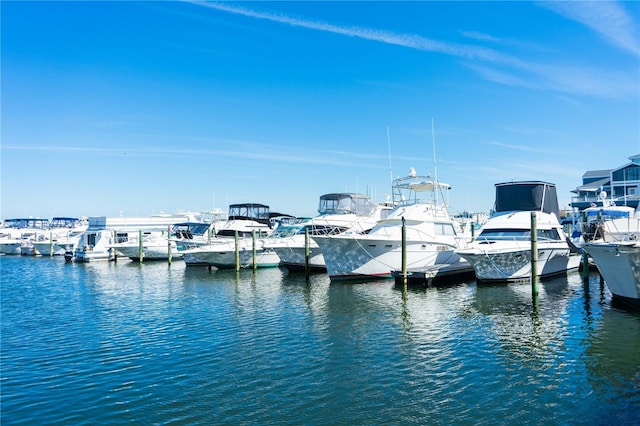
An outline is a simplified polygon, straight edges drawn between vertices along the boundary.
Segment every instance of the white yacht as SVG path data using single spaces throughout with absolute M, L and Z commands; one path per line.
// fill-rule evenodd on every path
M 625 205 L 617 205 L 616 201 L 608 198 L 606 192 L 601 191 L 599 195 L 599 205 L 595 204 L 583 210 L 579 221 L 576 225 L 576 232 L 573 236 L 573 241 L 576 245 L 581 246 L 586 243 L 592 242 L 603 241 L 611 242 L 628 240 L 628 234 L 640 234 L 640 213 L 635 208 Z
M 89 222 L 87 218 L 65 217 L 53 217 L 49 225 L 49 229 L 43 232 L 37 234 L 36 238 L 32 241 L 33 251 L 34 255 L 48 256 L 57 255 L 63 255 L 68 251 L 73 251 L 79 241 L 82 234 L 87 230 Z
M 216 227 L 220 226 L 226 216 L 219 208 L 213 211 L 194 213 L 183 213 L 176 217 L 181 219 L 188 218 L 188 221 L 168 224 L 162 229 L 148 229 L 129 233 L 127 240 L 113 244 L 112 247 L 116 249 L 118 254 L 134 261 L 147 260 L 149 261 L 175 259 L 182 259 L 183 255 L 182 251 L 189 247 L 195 247 L 206 244 L 209 240 L 210 234 L 215 232 Z
M 613 206 L 608 206 L 604 213 L 598 214 L 596 226 L 592 228 L 596 237 L 587 240 L 582 247 L 590 257 L 592 261 L 598 269 L 614 298 L 624 302 L 640 306 L 640 216 L 636 208 L 632 213 L 621 209 L 625 206 L 617 206 L 618 209 L 611 210 Z
M 605 242 L 590 242 L 585 244 L 583 248 L 593 260 L 614 298 L 635 305 L 640 306 L 640 243 L 636 240 L 640 239 L 639 234 L 634 235 L 635 240 L 627 241 Z
M 203 265 L 214 266 L 219 269 L 231 269 L 236 267 L 236 250 L 238 254 L 238 260 L 241 267 L 253 267 L 254 252 L 256 267 L 271 267 L 278 266 L 280 262 L 278 255 L 271 249 L 264 247 L 264 238 L 271 234 L 273 230 L 271 219 L 282 215 L 271 212 L 268 205 L 253 203 L 242 203 L 229 205 L 228 220 L 216 234 L 216 238 L 212 239 L 210 243 L 182 251 L 184 261 L 188 265 Z
M 496 195 L 493 215 L 482 227 L 476 240 L 465 249 L 456 250 L 458 254 L 472 264 L 478 281 L 511 281 L 531 278 L 531 212 L 535 212 L 535 218 L 537 226 L 537 238 L 538 262 L 536 266 L 537 275 L 541 277 L 567 272 L 578 268 L 582 257 L 573 249 L 559 221 L 559 210 L 555 184 L 538 181 L 522 181 L 496 184 Z
M 385 219 L 392 207 L 387 203 L 376 203 L 369 197 L 364 195 L 351 193 L 329 193 L 321 196 L 319 200 L 318 215 L 307 222 L 293 235 L 273 236 L 266 241 L 266 246 L 274 250 L 281 259 L 281 265 L 292 271 L 304 270 L 307 264 L 306 241 L 306 235 L 309 234 L 309 256 L 308 265 L 311 270 L 326 270 L 324 257 L 318 245 L 311 237 L 322 235 L 355 234 L 367 233 L 375 226 L 378 220 Z
M 193 221 L 178 223 L 173 226 L 171 238 L 175 241 L 179 251 L 183 251 L 188 249 L 210 244 L 213 238 L 215 238 L 217 231 L 225 225 L 228 219 L 227 213 L 220 209 L 216 209 L 212 211 L 204 212 L 202 220 Z
M 110 247 L 116 250 L 119 256 L 126 257 L 134 261 L 147 260 L 168 260 L 171 256 L 171 259 L 181 259 L 183 255 L 179 251 L 176 242 L 170 238 L 171 228 L 169 224 L 165 230 L 148 230 L 144 231 L 140 230 L 136 233 L 135 231 L 128 233 L 127 241 L 119 242 L 111 245 Z
M 413 168 L 409 176 L 397 179 L 392 183 L 394 208 L 368 232 L 334 235 L 314 235 L 313 239 L 319 246 L 323 254 L 330 279 L 364 278 L 373 277 L 391 277 L 393 271 L 402 269 L 402 233 L 404 227 L 406 238 L 406 265 L 407 269 L 424 270 L 431 268 L 443 269 L 454 265 L 457 269 L 463 261 L 453 250 L 464 246 L 471 234 L 465 234 L 459 222 L 448 214 L 446 198 L 444 192 L 451 187 L 430 176 L 418 176 Z
M 50 223 L 49 219 L 33 218 L 16 218 L 14 219 L 7 219 L 3 221 L 3 226 L 0 230 L 0 254 L 12 255 L 33 254 L 33 248 L 32 241 L 36 238 L 38 233 L 44 233 L 49 229 Z
M 146 217 L 90 217 L 87 230 L 81 235 L 80 240 L 73 253 L 67 252 L 64 257 L 68 260 L 74 258 L 78 262 L 86 262 L 112 260 L 116 259 L 119 254 L 114 245 L 125 243 L 135 236 L 139 236 L 140 233 L 167 232 L 173 224 L 190 220 L 193 216 L 189 213 L 178 213 L 176 214 L 159 214 Z

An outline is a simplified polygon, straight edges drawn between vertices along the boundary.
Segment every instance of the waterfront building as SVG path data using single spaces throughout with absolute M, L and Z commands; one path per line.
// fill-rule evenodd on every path
M 571 191 L 575 194 L 572 198 L 571 206 L 580 212 L 589 207 L 603 205 L 603 200 L 611 200 L 617 205 L 624 205 L 637 208 L 640 198 L 640 154 L 629 157 L 630 162 L 612 169 L 586 171 L 583 175 L 582 180 L 582 185 Z

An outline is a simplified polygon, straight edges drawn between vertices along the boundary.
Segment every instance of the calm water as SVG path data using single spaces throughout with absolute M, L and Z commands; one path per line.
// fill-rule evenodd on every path
M 121 260 L 117 263 L 67 264 L 61 258 L 1 257 L 1 424 L 29 424 L 289 424 L 293 425 L 380 424 L 520 424 L 603 425 L 640 423 L 640 314 L 612 305 L 609 292 L 594 274 L 586 288 L 578 274 L 543 283 L 537 310 L 532 307 L 529 284 L 479 287 L 474 282 L 427 289 L 398 290 L 390 280 L 370 283 L 331 283 L 325 274 L 314 275 L 307 285 L 303 277 L 276 268 L 239 273 L 184 266 L 183 262 L 139 264 Z

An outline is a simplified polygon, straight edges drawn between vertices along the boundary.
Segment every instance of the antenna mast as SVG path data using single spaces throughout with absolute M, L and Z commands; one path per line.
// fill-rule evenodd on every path
M 436 205 L 438 202 L 438 193 L 440 189 L 438 181 L 437 170 L 436 155 L 435 138 L 434 125 L 434 121 L 432 117 L 432 138 L 433 152 L 434 166 L 434 170 L 435 186 L 438 188 L 434 188 L 435 192 L 435 197 Z
M 388 151 L 389 161 L 390 179 L 390 183 L 393 184 L 393 174 L 392 169 L 391 154 L 390 141 L 389 130 L 389 126 L 387 126 L 387 135 Z

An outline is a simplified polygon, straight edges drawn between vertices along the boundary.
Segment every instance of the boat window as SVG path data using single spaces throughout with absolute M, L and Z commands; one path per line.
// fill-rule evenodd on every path
M 221 230 L 217 232 L 216 237 L 235 237 L 236 231 L 234 230 L 227 229 L 225 230 Z M 252 238 L 252 231 L 238 231 L 238 237 L 243 238 Z M 268 232 L 263 230 L 256 230 L 255 234 L 256 238 L 266 237 L 268 234 Z
M 538 230 L 537 232 L 538 240 L 561 240 L 560 236 L 557 230 L 555 229 L 550 229 L 546 230 Z
M 531 237 L 531 233 L 529 229 L 489 229 L 481 232 L 478 239 L 483 240 L 492 240 L 496 241 L 505 240 L 530 241 Z M 556 229 L 540 230 L 537 231 L 538 240 L 561 240 L 559 233 Z
M 450 223 L 436 223 L 434 224 L 435 228 L 435 231 L 436 235 L 451 235 L 455 236 L 456 235 L 455 230 L 452 224 Z

